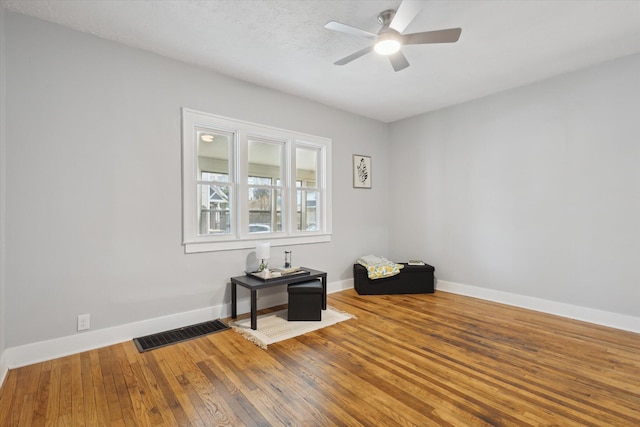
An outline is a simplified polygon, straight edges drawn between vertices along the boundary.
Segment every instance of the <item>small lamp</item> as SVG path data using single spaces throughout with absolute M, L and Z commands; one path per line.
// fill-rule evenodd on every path
M 259 266 L 258 271 L 264 271 L 267 267 L 267 263 L 265 263 L 265 259 L 270 259 L 270 242 L 258 242 L 256 246 L 256 258 L 261 261 Z

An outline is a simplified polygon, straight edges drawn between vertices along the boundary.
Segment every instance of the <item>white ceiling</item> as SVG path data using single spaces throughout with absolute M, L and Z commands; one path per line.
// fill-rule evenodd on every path
M 400 0 L 234 0 L 192 1 L 147 0 L 127 1 L 101 0 L 6 0 L 3 4 L 10 10 L 30 15 L 125 44 L 214 70 L 221 73 L 385 122 L 390 122 L 459 103 L 615 58 L 640 52 L 640 0 L 530 0 L 422 1 L 423 9 L 404 32 L 408 33 L 462 27 L 461 39 L 455 44 L 405 46 L 402 50 L 412 66 L 396 74 L 386 58 L 369 54 L 345 66 L 334 66 L 333 62 L 367 46 L 370 41 L 324 29 L 324 25 L 332 19 L 374 33 L 380 29 L 376 19 L 380 11 L 400 6 Z

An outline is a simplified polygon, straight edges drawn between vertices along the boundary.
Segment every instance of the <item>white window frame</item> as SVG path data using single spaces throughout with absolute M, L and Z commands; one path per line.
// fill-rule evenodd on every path
M 186 108 L 182 108 L 183 203 L 183 243 L 186 253 L 194 253 L 255 248 L 257 242 L 268 240 L 272 246 L 284 246 L 327 242 L 331 240 L 332 227 L 331 184 L 331 139 L 219 116 Z M 235 196 L 231 208 L 231 232 L 227 234 L 199 234 L 197 193 L 198 173 L 198 145 L 196 128 L 207 128 L 234 134 L 231 173 L 233 173 L 232 192 Z M 282 231 L 259 233 L 248 233 L 249 208 L 247 199 L 248 191 L 248 141 L 255 138 L 282 142 L 284 149 L 284 161 L 282 165 L 284 183 L 282 211 Z M 296 147 L 313 147 L 318 149 L 317 183 L 320 220 L 316 231 L 297 230 L 296 177 Z

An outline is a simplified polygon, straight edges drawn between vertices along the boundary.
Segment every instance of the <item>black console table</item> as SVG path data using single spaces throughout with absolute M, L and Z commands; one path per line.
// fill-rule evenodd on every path
M 257 329 L 257 290 L 282 285 L 304 282 L 316 279 L 320 279 L 322 286 L 322 309 L 326 311 L 327 291 L 327 274 L 328 273 L 304 267 L 300 267 L 308 273 L 286 275 L 279 277 L 265 280 L 251 275 L 244 275 L 231 278 L 231 288 L 232 318 L 237 318 L 237 286 L 241 286 L 250 290 L 251 294 L 251 329 Z

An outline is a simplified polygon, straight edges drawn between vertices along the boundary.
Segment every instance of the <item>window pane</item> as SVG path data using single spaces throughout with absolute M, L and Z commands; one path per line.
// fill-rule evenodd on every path
M 317 205 L 319 198 L 319 191 L 297 190 L 297 216 L 298 214 L 297 229 L 300 231 L 314 231 L 318 230 L 319 221 L 320 221 Z
M 202 171 L 201 174 L 201 180 L 204 181 L 217 181 L 228 182 L 229 178 L 228 174 L 223 174 L 212 172 L 206 171 Z
M 281 198 L 281 190 L 269 188 L 249 187 L 249 232 L 253 233 L 282 231 Z
M 251 185 L 271 185 L 272 181 L 272 179 L 267 177 L 261 177 L 249 176 L 248 179 L 248 184 Z
M 199 175 L 204 179 L 201 172 L 208 172 L 210 180 L 229 182 L 229 176 L 230 172 L 229 161 L 231 149 L 231 144 L 233 140 L 233 135 L 224 133 L 224 132 L 198 128 L 196 132 L 198 143 L 198 163 Z
M 230 187 L 225 185 L 214 185 L 198 184 L 198 204 L 200 208 L 198 211 L 199 235 L 226 234 L 230 234 L 230 205 L 229 201 L 230 197 Z
M 318 150 L 313 148 L 301 147 L 296 147 L 296 181 L 302 182 L 302 187 L 315 187 L 317 181 L 318 159 Z
M 249 168 L 248 173 L 249 177 L 263 177 L 271 179 L 281 179 L 282 148 L 282 144 L 275 142 L 269 142 L 254 140 L 249 140 L 248 145 L 249 150 L 248 154 Z M 249 185 L 264 185 L 266 183 L 251 182 L 250 180 Z M 270 182 L 265 185 L 272 185 Z

